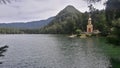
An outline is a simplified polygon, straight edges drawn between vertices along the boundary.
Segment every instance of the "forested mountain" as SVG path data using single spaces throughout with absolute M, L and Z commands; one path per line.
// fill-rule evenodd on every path
M 86 26 L 88 21 L 89 13 L 87 12 L 83 13 L 79 11 L 74 7 L 70 5 L 68 6 L 58 13 L 55 17 L 51 22 L 52 23 L 50 23 L 46 26 L 44 28 L 40 29 L 40 33 L 45 33 L 60 34 L 70 34 L 75 33 L 77 29 L 78 29 L 84 32 L 85 30 L 86 32 Z M 104 10 L 100 10 L 99 12 L 99 10 L 95 10 L 91 16 L 92 18 L 92 22 L 94 26 L 94 29 L 98 29 L 99 30 L 105 34 L 107 31 L 107 27 L 106 23 L 105 12 Z
M 51 17 L 45 20 L 35 21 L 24 23 L 23 22 L 19 23 L 6 23 L 8 24 L 4 23 L 0 24 L 0 28 L 9 28 L 22 29 L 37 29 L 45 26 L 51 22 L 54 18 L 55 17 Z
M 68 33 L 66 34 L 74 32 L 75 29 L 78 28 L 82 28 L 83 27 L 82 24 L 82 17 L 83 13 L 79 12 L 77 9 L 70 5 L 68 6 L 58 13 L 55 17 L 51 22 L 52 23 L 50 23 L 45 27 L 41 29 L 41 32 L 44 33 L 51 33 L 60 34 L 61 33 L 63 34 L 66 33 L 64 34 Z

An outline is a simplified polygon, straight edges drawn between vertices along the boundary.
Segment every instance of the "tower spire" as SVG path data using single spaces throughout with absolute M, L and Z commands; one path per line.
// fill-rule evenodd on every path
M 88 23 L 87 27 L 87 31 L 88 33 L 92 33 L 93 32 L 93 28 L 91 16 L 89 13 Z

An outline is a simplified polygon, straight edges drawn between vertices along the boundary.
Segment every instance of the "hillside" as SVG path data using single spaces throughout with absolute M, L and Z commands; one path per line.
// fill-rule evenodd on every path
M 83 22 L 82 21 L 82 17 L 83 13 L 79 12 L 76 8 L 70 5 L 68 6 L 58 13 L 55 17 L 51 22 L 52 23 L 50 23 L 45 27 L 41 29 L 42 34 L 43 33 L 48 33 L 59 34 L 63 33 L 61 34 L 67 34 L 74 33 L 75 29 L 79 28 L 82 29 L 83 25 L 82 27 Z
M 8 24 L 4 23 L 0 24 L 0 28 L 9 28 L 22 29 L 37 29 L 45 26 L 51 22 L 54 18 L 55 17 L 51 17 L 45 20 L 35 21 L 25 23 L 21 22 L 17 23 L 6 23 Z
M 46 26 L 45 27 L 40 29 L 40 33 L 60 34 L 71 34 L 76 33 L 76 31 L 77 29 L 82 31 L 85 32 L 86 30 L 86 26 L 88 21 L 88 17 L 89 13 L 88 12 L 82 13 L 79 11 L 74 7 L 70 5 L 69 5 L 66 7 L 56 15 L 54 19 Z M 107 24 L 105 16 L 105 11 L 103 10 L 96 10 L 92 13 L 91 18 L 92 16 L 92 23 L 94 26 L 94 30 L 100 30 L 100 32 L 104 35 L 105 35 L 109 32 L 107 31 L 108 29 Z

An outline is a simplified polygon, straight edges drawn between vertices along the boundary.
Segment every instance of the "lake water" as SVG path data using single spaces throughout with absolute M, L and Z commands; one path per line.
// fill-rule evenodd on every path
M 5 55 L 4 57 L 0 57 L 0 62 L 4 62 L 1 64 L 0 63 L 0 68 L 107 68 L 110 66 L 110 62 L 108 57 L 104 53 L 102 49 L 103 48 L 100 48 L 103 44 L 100 43 L 102 42 L 100 38 L 86 38 L 88 39 L 72 38 L 72 39 L 66 36 L 68 35 L 53 35 L 35 34 L 25 35 L 19 34 L 21 35 L 17 34 L 19 35 L 0 35 L 0 46 L 6 45 L 10 46 L 4 54 Z

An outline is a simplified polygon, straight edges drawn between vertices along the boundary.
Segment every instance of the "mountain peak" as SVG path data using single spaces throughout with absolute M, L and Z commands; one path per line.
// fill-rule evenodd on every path
M 75 7 L 71 5 L 69 5 L 64 8 L 66 9 L 75 9 Z
M 63 14 L 70 13 L 75 14 L 79 14 L 80 13 L 74 6 L 70 5 L 69 5 L 63 9 L 58 15 Z
M 63 11 L 72 12 L 72 13 L 75 12 L 79 12 L 74 6 L 70 5 L 69 5 L 63 9 Z

